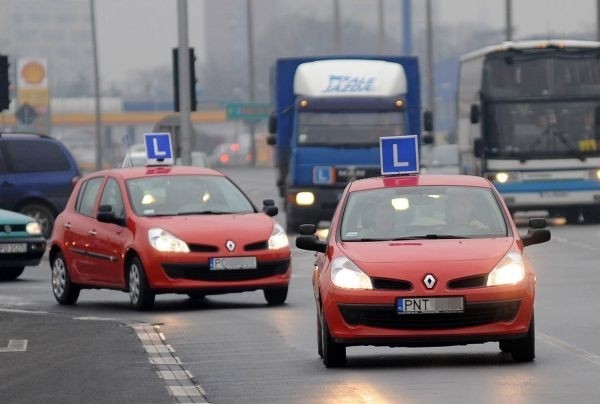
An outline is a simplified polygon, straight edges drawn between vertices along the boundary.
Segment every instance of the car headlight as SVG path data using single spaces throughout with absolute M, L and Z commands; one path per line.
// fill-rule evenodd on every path
M 339 288 L 350 289 L 360 289 L 371 290 L 373 289 L 371 280 L 359 267 L 346 257 L 339 257 L 332 262 L 331 273 L 331 279 L 333 284 Z
M 314 204 L 315 200 L 315 196 L 312 192 L 308 191 L 304 191 L 302 192 L 297 192 L 295 200 L 297 205 L 307 206 L 312 205 Z
M 39 223 L 34 221 L 35 222 L 31 222 L 27 223 L 25 229 L 28 234 L 33 235 L 41 235 L 42 231 L 41 227 Z
M 187 244 L 182 240 L 178 238 L 166 231 L 160 228 L 153 228 L 148 231 L 148 235 L 149 241 L 151 246 L 157 250 L 163 252 L 180 252 L 187 253 L 190 251 Z
M 514 252 L 509 252 L 496 266 L 489 274 L 487 282 L 487 286 L 512 285 L 519 283 L 525 278 L 525 267 L 523 258 L 521 254 Z
M 289 246 L 289 241 L 285 231 L 278 223 L 275 223 L 273 230 L 268 240 L 268 249 L 272 250 L 284 248 Z

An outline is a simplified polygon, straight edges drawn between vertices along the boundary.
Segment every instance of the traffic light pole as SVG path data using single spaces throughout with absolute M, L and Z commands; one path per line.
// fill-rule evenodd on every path
M 179 87 L 180 125 L 179 141 L 181 158 L 184 165 L 191 165 L 192 128 L 191 123 L 191 110 L 190 83 L 189 58 L 190 58 L 188 40 L 188 15 L 187 0 L 178 0 L 177 6 L 178 14 L 178 65 Z

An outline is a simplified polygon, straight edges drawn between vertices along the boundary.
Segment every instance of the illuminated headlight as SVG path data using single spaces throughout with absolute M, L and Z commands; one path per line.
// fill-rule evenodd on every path
M 188 245 L 182 240 L 178 238 L 166 231 L 160 228 L 153 228 L 148 231 L 148 236 L 150 244 L 153 248 L 159 251 L 164 252 L 177 252 L 188 253 L 189 251 Z
M 268 249 L 272 250 L 284 248 L 289 246 L 289 242 L 286 234 L 283 228 L 277 223 L 275 223 L 271 235 L 268 240 Z
M 299 205 L 303 205 L 307 206 L 308 205 L 312 205 L 315 201 L 315 197 L 313 193 L 308 191 L 303 191 L 305 192 L 299 192 L 296 196 L 296 204 Z
M 496 173 L 487 173 L 486 176 L 490 181 L 500 183 L 502 184 L 508 182 L 516 181 L 520 181 L 521 177 L 520 173 L 498 172 Z
M 591 170 L 589 174 L 590 178 L 590 179 L 595 180 L 600 180 L 600 169 L 594 169 L 596 170 Z
M 512 285 L 519 283 L 525 278 L 525 268 L 523 258 L 521 254 L 514 252 L 509 252 L 496 266 L 491 272 L 488 277 L 487 286 Z
M 28 224 L 27 222 L 25 229 L 28 234 L 33 235 L 38 235 L 42 234 L 42 230 L 40 224 L 37 222 L 29 222 Z
M 373 289 L 372 284 L 370 279 L 359 267 L 346 257 L 339 257 L 332 262 L 331 277 L 332 283 L 339 288 L 350 289 L 358 289 L 371 290 Z

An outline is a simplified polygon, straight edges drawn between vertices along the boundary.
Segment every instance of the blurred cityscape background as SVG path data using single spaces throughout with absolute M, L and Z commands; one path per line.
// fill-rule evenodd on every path
M 262 104 L 270 103 L 269 72 L 274 59 L 289 56 L 324 55 L 410 54 L 419 56 L 423 80 L 422 89 L 425 105 L 434 109 L 436 134 L 452 140 L 455 123 L 455 106 L 458 60 L 462 53 L 506 40 L 506 0 L 431 0 L 433 105 L 427 96 L 430 84 L 425 80 L 427 65 L 426 0 L 226 0 L 190 0 L 188 17 L 190 45 L 195 49 L 197 111 L 191 115 L 195 133 L 194 149 L 209 153 L 224 143 L 247 145 L 248 121 L 239 116 L 232 116 L 229 107 L 249 102 L 253 90 L 255 102 Z M 114 166 L 120 161 L 130 145 L 141 142 L 143 133 L 151 131 L 157 122 L 173 112 L 172 48 L 177 46 L 176 2 L 159 0 L 0 0 L 0 54 L 9 55 L 12 102 L 11 109 L 0 113 L 0 130 L 36 129 L 17 118 L 17 60 L 24 58 L 42 58 L 46 60 L 49 98 L 48 133 L 66 143 L 85 170 L 94 167 L 94 88 L 91 10 L 95 7 L 100 81 L 103 166 Z M 513 39 L 546 38 L 597 39 L 598 2 L 593 0 L 521 0 L 512 2 Z M 271 165 L 270 148 L 265 145 L 266 119 L 258 117 L 256 132 L 256 164 Z M 249 60 L 253 61 L 254 77 L 249 77 Z M 252 27 L 251 47 L 248 40 L 249 23 Z

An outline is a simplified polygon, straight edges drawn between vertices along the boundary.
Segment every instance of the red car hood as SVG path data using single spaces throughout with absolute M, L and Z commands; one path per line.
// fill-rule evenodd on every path
M 262 213 L 248 214 L 204 215 L 194 215 L 159 217 L 146 217 L 144 223 L 147 228 L 160 227 L 187 242 L 203 244 L 222 245 L 231 238 L 237 245 L 269 240 L 275 221 L 270 217 Z
M 511 236 L 505 238 L 483 239 L 416 240 L 406 241 L 378 242 L 341 242 L 340 246 L 343 253 L 371 276 L 393 277 L 400 268 L 419 272 L 431 270 L 431 268 L 445 268 L 460 272 L 465 275 L 489 272 L 509 250 L 514 245 L 514 240 Z

